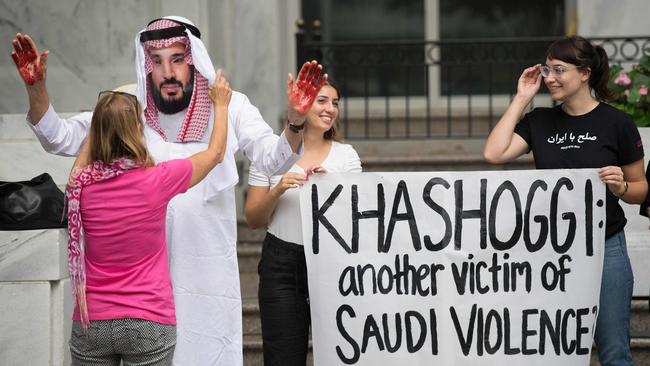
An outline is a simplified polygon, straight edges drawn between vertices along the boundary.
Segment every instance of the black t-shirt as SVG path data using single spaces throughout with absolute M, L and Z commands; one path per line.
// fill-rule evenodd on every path
M 553 108 L 537 108 L 525 115 L 515 128 L 515 132 L 527 142 L 534 155 L 536 169 L 600 168 L 606 166 L 623 166 L 637 161 L 643 158 L 643 147 L 639 133 L 631 117 L 606 103 L 600 103 L 597 107 L 584 115 L 572 116 L 565 113 L 560 105 Z M 606 198 L 606 239 L 623 229 L 626 223 L 624 213 L 616 197 L 607 189 Z

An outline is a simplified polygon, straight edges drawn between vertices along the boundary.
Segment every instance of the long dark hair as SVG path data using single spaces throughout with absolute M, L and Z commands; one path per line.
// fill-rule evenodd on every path
M 341 141 L 341 138 L 339 128 L 339 120 L 340 112 L 337 118 L 332 126 L 329 130 L 325 132 L 323 136 L 325 140 L 331 140 L 339 142 Z M 328 86 L 334 89 L 340 102 L 341 96 L 340 91 L 337 85 L 328 79 L 323 86 Z
M 572 36 L 554 42 L 549 47 L 547 51 L 547 59 L 555 59 L 575 65 L 580 68 L 589 68 L 590 72 L 589 81 L 590 88 L 594 90 L 597 99 L 606 101 L 613 99 L 613 93 L 607 86 L 610 72 L 609 67 L 608 57 L 603 47 L 591 44 L 588 40 L 580 36 Z

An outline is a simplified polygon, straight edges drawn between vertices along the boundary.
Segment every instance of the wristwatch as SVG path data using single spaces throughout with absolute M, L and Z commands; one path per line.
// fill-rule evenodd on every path
M 623 192 L 619 195 L 614 194 L 615 197 L 620 199 L 621 198 L 627 193 L 628 189 L 628 182 L 626 181 L 624 181 L 624 188 Z
M 304 124 L 299 125 L 292 124 L 291 121 L 287 120 L 287 126 L 292 132 L 297 133 L 298 133 L 305 128 L 305 122 L 302 123 Z

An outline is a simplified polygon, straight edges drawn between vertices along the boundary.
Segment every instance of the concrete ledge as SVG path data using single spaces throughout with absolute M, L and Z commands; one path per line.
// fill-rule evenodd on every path
M 358 153 L 361 158 L 368 157 L 391 157 L 400 156 L 405 157 L 430 156 L 471 155 L 481 155 L 485 144 L 486 138 L 448 138 L 426 139 L 393 139 L 369 140 L 358 140 L 354 139 L 346 140 L 345 143 L 351 144 Z
M 71 334 L 73 305 L 72 296 L 72 292 L 69 279 L 65 279 L 60 281 L 51 282 L 51 336 L 52 358 L 52 365 L 71 365 L 71 360 L 68 342 Z
M 3 315 L 0 319 L 0 359 L 3 365 L 52 365 L 51 353 L 50 326 L 51 322 L 50 317 L 50 284 L 47 280 L 38 282 L 6 283 L 0 283 L 0 311 Z
M 44 151 L 39 142 L 28 140 L 23 141 L 0 141 L 0 154 L 3 158 L 3 162 L 0 165 L 0 180 L 7 181 L 21 181 L 28 180 L 45 172 L 49 173 L 59 188 L 65 187 L 71 167 L 74 161 L 74 157 L 64 157 L 51 154 Z
M 362 158 L 362 162 L 364 166 L 367 164 L 373 165 L 382 164 L 398 164 L 405 163 L 414 165 L 443 164 L 453 163 L 482 164 L 489 166 L 491 165 L 483 159 L 482 155 L 474 154 L 468 155 L 436 155 L 424 156 L 420 155 L 406 156 L 374 156 Z M 525 155 L 509 163 L 496 165 L 523 164 L 535 164 L 532 155 Z
M 26 114 L 0 114 L 0 142 L 13 141 L 38 141 L 26 122 Z M 58 113 L 60 117 L 67 118 L 76 114 L 74 113 Z
M 0 231 L 0 282 L 21 281 L 57 281 L 68 277 L 67 264 L 67 235 L 63 229 L 51 229 L 47 230 L 9 231 Z
M 482 155 L 471 154 L 469 155 L 456 155 L 406 156 L 378 156 L 362 157 L 362 164 L 364 172 L 378 172 L 411 171 L 424 172 L 447 171 L 472 171 L 507 170 L 534 169 L 534 162 L 532 156 L 526 155 L 505 164 L 490 164 L 484 161 Z
M 26 141 L 31 140 L 36 141 L 36 138 L 33 133 L 26 124 L 26 114 L 0 114 L 0 141 Z
M 53 155 L 45 152 L 33 133 L 26 123 L 24 114 L 0 114 L 0 156 L 4 157 L 0 168 L 0 180 L 9 181 L 17 181 L 28 180 L 45 172 L 49 173 L 60 188 L 65 187 L 74 158 Z M 71 113 L 64 113 L 59 116 L 71 116 Z

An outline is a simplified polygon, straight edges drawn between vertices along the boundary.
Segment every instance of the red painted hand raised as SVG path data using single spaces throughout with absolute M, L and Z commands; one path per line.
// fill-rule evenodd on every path
M 288 75 L 288 98 L 290 108 L 300 114 L 305 114 L 311 107 L 319 90 L 327 80 L 327 73 L 320 77 L 322 66 L 314 60 L 313 61 L 304 63 L 294 84 L 292 73 Z
M 23 35 L 18 33 L 12 43 L 15 50 L 11 55 L 21 76 L 27 85 L 33 85 L 37 82 L 45 79 L 47 63 L 48 51 L 45 51 L 39 56 L 36 45 L 29 35 Z

